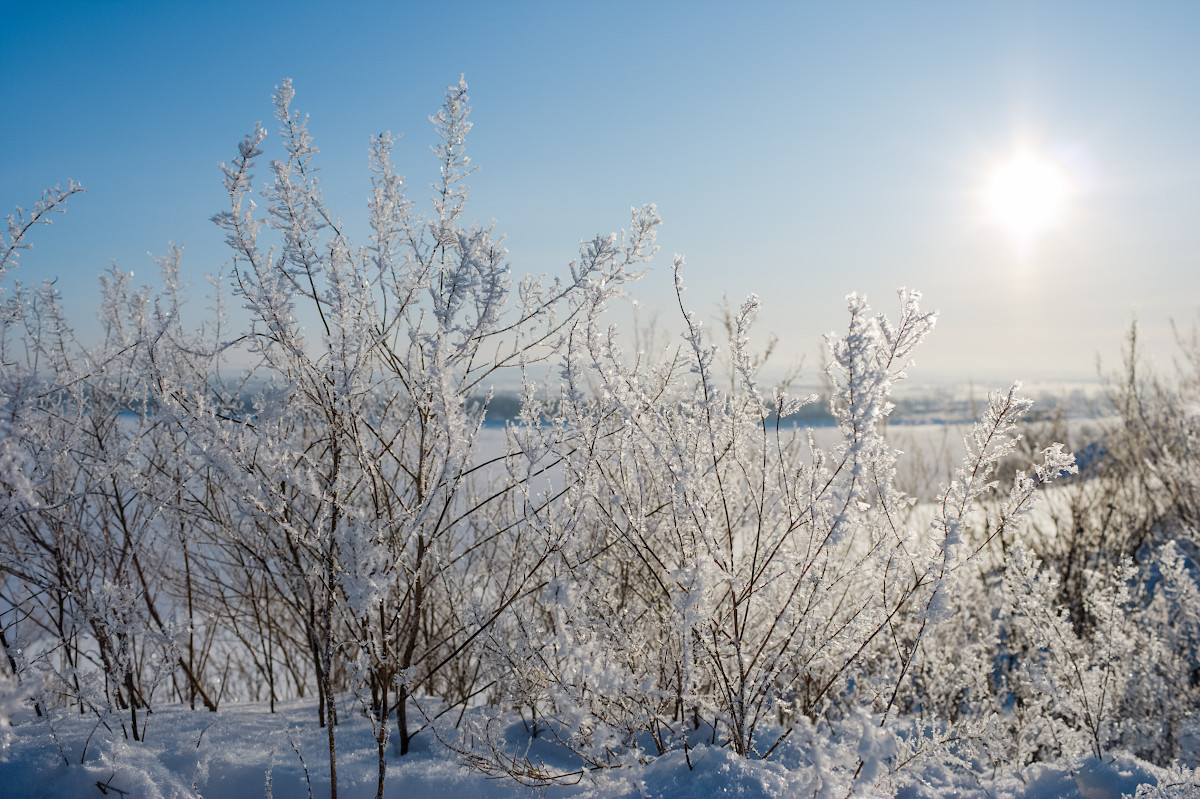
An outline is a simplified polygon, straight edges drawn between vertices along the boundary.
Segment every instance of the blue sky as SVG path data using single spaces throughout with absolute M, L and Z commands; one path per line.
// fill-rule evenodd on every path
M 1200 4 L 1010 3 L 394 3 L 333 5 L 320 3 L 106 2 L 6 4 L 0 44 L 5 103 L 0 118 L 0 206 L 31 205 L 45 186 L 73 178 L 88 188 L 22 258 L 21 280 L 57 276 L 81 332 L 93 324 L 96 277 L 110 262 L 152 278 L 148 252 L 163 254 L 172 240 L 186 245 L 184 267 L 196 294 L 229 257 L 210 216 L 224 207 L 219 168 L 258 119 L 272 126 L 271 92 L 283 77 L 294 79 L 297 107 L 311 114 L 327 204 L 360 230 L 367 196 L 367 137 L 384 130 L 405 133 L 395 153 L 415 200 L 434 176 L 429 122 L 445 87 L 465 72 L 474 110 L 469 152 L 478 167 L 467 215 L 506 231 L 513 272 L 562 273 L 583 239 L 622 227 L 631 206 L 655 201 L 664 219 L 657 264 L 635 293 L 645 307 L 663 307 L 662 326 L 675 329 L 669 273 L 672 252 L 687 255 L 690 307 L 708 316 L 724 291 L 736 302 L 752 290 L 764 297 L 760 328 L 780 335 L 780 363 L 817 364 L 820 334 L 842 327 L 846 293 L 863 291 L 878 309 L 892 309 L 897 286 L 917 287 L 942 317 L 912 376 L 993 382 L 1093 377 L 1097 355 L 1113 365 L 1134 312 L 1161 369 L 1173 356 L 1169 319 L 1191 324 L 1200 295 Z M 1023 255 L 986 215 L 981 193 L 991 170 L 1022 146 L 1064 163 L 1076 182 L 1061 221 Z

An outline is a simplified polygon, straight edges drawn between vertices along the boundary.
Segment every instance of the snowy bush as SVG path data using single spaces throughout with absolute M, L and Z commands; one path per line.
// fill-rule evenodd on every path
M 796 753 L 786 741 L 803 729 L 803 758 L 834 786 L 886 776 L 910 727 L 896 720 L 897 700 L 906 700 L 926 631 L 951 620 L 960 574 L 993 539 L 1028 515 L 1037 488 L 1074 467 L 1058 446 L 1048 449 L 1031 476 L 1018 475 L 988 534 L 974 533 L 968 517 L 990 487 L 993 465 L 1011 450 L 1016 422 L 1030 405 L 1013 391 L 996 395 L 968 441 L 968 459 L 944 493 L 929 529 L 902 525 L 911 501 L 894 486 L 898 457 L 882 434 L 892 385 L 904 377 L 913 350 L 934 325 L 914 292 L 900 291 L 901 315 L 894 325 L 852 295 L 848 332 L 830 339 L 829 378 L 836 389 L 831 406 L 843 442 L 827 451 L 783 421 L 803 405 L 782 391 L 761 390 L 748 350 L 748 332 L 758 301 L 753 297 L 740 309 L 728 343 L 733 373 L 728 391 L 714 375 L 716 351 L 682 301 L 682 259 L 676 259 L 676 284 L 685 326 L 683 347 L 651 366 L 624 361 L 613 331 L 580 324 L 563 368 L 562 426 L 573 432 L 562 444 L 564 498 L 540 519 L 548 536 L 563 528 L 575 530 L 550 564 L 554 575 L 537 597 L 539 611 L 491 638 L 497 669 L 508 668 L 505 699 L 525 708 L 544 732 L 577 755 L 581 771 L 557 771 L 506 752 L 495 725 L 479 724 L 466 737 L 476 765 L 531 782 L 574 780 L 587 770 L 630 767 L 673 751 L 716 744 L 753 759 Z M 964 746 L 979 735 L 977 719 L 970 718 L 971 733 L 934 736 Z M 939 747 L 906 741 L 908 760 Z
M 724 341 L 712 337 L 685 301 L 683 258 L 673 262 L 681 335 L 658 354 L 629 356 L 604 314 L 654 254 L 658 217 L 653 205 L 633 210 L 628 232 L 585 240 L 566 277 L 513 279 L 496 231 L 466 224 L 469 112 L 465 82 L 450 87 L 434 122 L 438 171 L 429 212 L 420 215 L 391 159 L 392 135 L 371 138 L 368 242 L 356 247 L 321 196 L 314 145 L 286 80 L 274 94 L 280 151 L 256 200 L 254 178 L 271 142 L 258 124 L 223 171 L 229 206 L 214 217 L 233 253 L 229 274 L 213 277 L 212 314 L 193 330 L 176 247 L 160 260 L 157 290 L 114 268 L 101 278 L 100 340 L 76 339 L 54 286 L 4 285 L 0 334 L 0 729 L 23 714 L 66 764 L 125 759 L 152 775 L 153 710 L 171 702 L 216 712 L 223 702 L 313 699 L 337 795 L 340 727 L 369 726 L 376 795 L 383 796 L 389 757 L 408 756 L 433 737 L 477 771 L 535 786 L 582 781 L 641 792 L 671 768 L 744 772 L 786 791 L 822 796 L 881 790 L 1047 762 L 1108 763 L 1123 749 L 1166 766 L 1200 740 L 1193 696 L 1200 642 L 1194 380 L 1178 388 L 1138 379 L 1134 354 L 1112 400 L 1119 413 L 1102 466 L 1044 493 L 1076 467 L 1062 446 L 1018 447 L 1032 403 L 1013 388 L 992 394 L 950 479 L 920 503 L 903 491 L 927 473 L 885 436 L 894 392 L 936 319 L 905 289 L 893 321 L 850 294 L 846 330 L 828 338 L 827 382 L 837 441 L 824 446 L 793 420 L 816 400 L 763 384 L 751 338 L 758 298 L 726 313 Z M 13 217 L 0 246 L 0 276 L 13 267 L 33 225 L 48 220 L 79 187 L 72 184 Z M 495 383 L 508 372 L 522 383 L 519 416 L 505 427 L 502 453 L 480 450 Z M 209 772 L 208 754 L 162 784 L 197 786 Z M 59 734 L 81 716 L 92 730 L 78 742 Z

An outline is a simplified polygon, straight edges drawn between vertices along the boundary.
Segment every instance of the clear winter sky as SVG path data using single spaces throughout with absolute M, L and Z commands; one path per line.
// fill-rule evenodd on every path
M 270 93 L 283 77 L 294 78 L 297 107 L 310 113 L 327 203 L 354 229 L 363 230 L 369 134 L 404 132 L 395 154 L 416 200 L 436 174 L 428 116 L 437 110 L 445 87 L 465 72 L 474 110 L 469 152 L 478 167 L 467 215 L 506 232 L 513 272 L 563 273 L 581 240 L 627 225 L 629 207 L 655 201 L 663 218 L 660 257 L 636 294 L 673 331 L 670 255 L 687 255 L 688 303 L 709 318 L 723 291 L 736 303 L 752 290 L 764 298 L 760 329 L 781 336 L 780 364 L 804 357 L 811 374 L 822 333 L 842 328 L 846 293 L 864 291 L 877 309 L 895 309 L 894 288 L 917 287 L 941 314 L 937 330 L 918 354 L 914 377 L 985 381 L 1093 377 L 1097 355 L 1115 365 L 1128 322 L 1136 312 L 1159 368 L 1171 367 L 1170 318 L 1190 325 L 1200 305 L 1200 3 L 1062 3 L 346 2 L 4 2 L 0 26 L 0 206 L 32 205 L 44 187 L 73 177 L 88 189 L 51 228 L 38 229 L 19 271 L 26 282 L 56 275 L 81 332 L 93 329 L 96 277 L 111 261 L 150 280 L 156 275 L 147 251 L 162 255 L 172 240 L 186 245 L 184 264 L 194 293 L 229 257 L 210 215 L 226 207 L 218 168 L 258 119 L 274 130 Z M 1067 169 L 1073 182 L 1059 221 L 1023 252 L 987 214 L 983 190 L 991 172 L 1022 147 Z

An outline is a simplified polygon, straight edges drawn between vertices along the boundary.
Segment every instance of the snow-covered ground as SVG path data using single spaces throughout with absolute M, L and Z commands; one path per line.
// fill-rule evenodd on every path
M 0 761 L 0 796 L 29 798 L 122 796 L 136 797 L 323 797 L 329 795 L 328 743 L 325 731 L 317 726 L 315 704 L 301 700 L 279 705 L 273 715 L 264 703 L 228 704 L 215 713 L 169 705 L 155 711 L 143 742 L 126 741 L 117 729 L 111 733 L 86 716 L 56 719 L 53 725 L 26 712 L 14 719 L 13 738 Z M 682 752 L 674 752 L 644 766 L 618 770 L 568 786 L 532 788 L 470 772 L 456 763 L 455 755 L 426 732 L 415 738 L 413 750 L 405 757 L 389 756 L 385 795 L 396 797 L 662 797 L 668 799 L 729 796 L 782 798 L 814 794 L 813 771 L 804 767 L 802 751 L 769 763 L 741 758 L 726 749 L 702 747 L 692 752 L 690 769 Z M 1170 772 L 1119 754 L 1102 762 L 1090 759 L 1075 763 L 1035 764 L 1019 774 L 1000 769 L 986 782 L 933 767 L 909 774 L 895 786 L 900 797 L 980 797 L 1113 799 L 1135 794 L 1141 784 L 1145 795 L 1200 797 L 1197 781 L 1186 771 Z M 375 745 L 368 722 L 347 703 L 338 731 L 338 796 L 353 798 L 375 796 L 377 773 Z M 555 763 L 554 748 L 538 740 L 544 760 Z M 521 724 L 515 720 L 510 741 L 520 746 Z M 857 795 L 881 795 L 868 789 Z

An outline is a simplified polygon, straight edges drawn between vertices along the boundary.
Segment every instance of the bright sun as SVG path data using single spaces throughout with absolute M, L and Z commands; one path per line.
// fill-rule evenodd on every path
M 1020 151 L 992 171 L 988 181 L 986 199 L 991 218 L 1010 233 L 1020 250 L 1029 251 L 1036 236 L 1059 221 L 1073 183 L 1072 176 L 1065 168 L 1055 161 L 1028 151 Z

